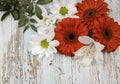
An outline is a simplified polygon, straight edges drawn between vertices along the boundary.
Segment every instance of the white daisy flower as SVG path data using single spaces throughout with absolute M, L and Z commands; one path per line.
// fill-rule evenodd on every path
M 87 36 L 81 36 L 80 38 L 79 36 L 79 41 L 84 44 L 90 44 L 87 46 L 85 46 L 81 48 L 75 52 L 74 51 L 75 57 L 76 59 L 81 58 L 82 59 L 82 63 L 85 65 L 90 65 L 93 61 L 94 59 L 98 65 L 99 64 L 103 63 L 103 53 L 101 51 L 103 50 L 104 46 L 98 42 L 95 41 L 91 38 Z
M 62 19 L 68 17 L 78 17 L 73 14 L 77 13 L 77 10 L 75 6 L 77 2 L 75 1 L 77 0 L 59 0 L 61 1 L 56 0 L 58 1 L 54 0 L 52 6 L 50 6 L 50 12 L 58 19 Z
M 30 51 L 32 55 L 35 55 L 40 57 L 40 58 L 44 56 L 48 57 L 53 54 L 57 52 L 56 48 L 55 47 L 59 45 L 59 42 L 56 40 L 52 40 L 54 36 L 52 33 L 51 37 L 49 36 L 45 36 L 41 34 L 34 34 L 36 35 L 32 35 L 30 42 L 30 46 L 28 50 Z

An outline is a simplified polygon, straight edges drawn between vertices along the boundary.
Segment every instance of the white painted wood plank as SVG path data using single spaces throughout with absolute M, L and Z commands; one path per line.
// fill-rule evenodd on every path
M 86 67 L 81 66 L 79 60 L 74 60 L 69 57 L 65 57 L 64 55 L 56 54 L 48 59 L 47 60 L 43 59 L 40 59 L 31 55 L 27 52 L 28 42 L 31 34 L 34 33 L 32 30 L 25 31 L 27 32 L 23 34 L 23 29 L 19 29 L 17 26 L 17 22 L 13 20 L 13 19 L 10 15 L 6 20 L 2 22 L 0 21 L 0 68 L 0 83 L 3 84 L 120 84 L 120 47 L 118 50 L 111 54 L 105 53 L 104 57 L 105 59 L 105 63 L 102 65 L 93 65 Z M 110 16 L 120 23 L 120 0 L 105 0 L 109 5 L 110 10 L 111 8 L 110 15 Z M 0 13 L 0 18 L 2 14 L 3 13 Z M 80 1 L 82 0 L 78 0 Z

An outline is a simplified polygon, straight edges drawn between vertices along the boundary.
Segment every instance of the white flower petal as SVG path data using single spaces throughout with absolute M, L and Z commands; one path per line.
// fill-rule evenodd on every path
M 59 2 L 58 3 L 54 3 L 53 5 L 56 9 L 60 9 L 60 5 L 58 4 Z M 53 11 L 54 11 L 54 10 L 53 9 Z
M 98 42 L 94 42 L 94 43 L 96 47 L 96 51 L 100 51 L 104 49 L 104 45 L 103 45 Z
M 75 52 L 74 53 L 75 56 L 79 57 L 84 56 L 85 53 L 84 53 L 82 48 L 81 48 Z
M 89 44 L 95 41 L 91 38 L 87 36 L 81 36 L 77 39 L 82 43 L 85 44 Z
M 43 53 L 41 53 L 37 56 L 40 58 L 41 58 L 45 55 L 44 51 Z
M 41 53 L 41 51 L 39 47 L 37 46 L 38 47 L 33 47 L 33 49 L 31 51 L 32 55 L 39 55 L 37 54 Z
M 54 40 L 50 42 L 50 45 L 55 47 L 59 45 L 59 41 L 55 40 Z
M 47 28 L 43 28 L 45 29 L 41 28 L 41 31 L 39 28 L 38 34 L 40 34 L 43 38 L 44 36 L 46 40 L 47 39 L 48 42 L 52 40 L 54 38 L 55 34 L 53 29 Z
M 72 18 L 79 18 L 79 16 L 73 15 L 68 17 Z
M 53 30 L 50 30 L 48 34 L 47 42 L 48 41 L 49 42 L 54 38 L 55 34 Z
M 75 15 L 73 14 L 77 13 L 77 11 L 76 7 L 72 7 L 74 8 L 70 8 L 68 12 L 68 15 Z
M 76 0 L 67 0 L 67 6 L 72 8 L 73 6 L 74 8 L 77 2 Z M 72 4 L 71 5 L 71 3 L 72 3 Z
M 48 52 L 51 54 L 58 52 L 57 51 L 55 47 L 49 46 L 48 48 Z
M 53 16 L 55 15 L 50 14 L 49 17 L 50 18 L 52 19 L 52 24 L 55 24 L 56 20 L 57 19 Z
M 46 57 L 49 57 L 50 55 L 50 54 L 47 50 L 45 53 Z
M 66 6 L 68 1 L 66 0 L 60 0 L 60 3 L 62 7 Z
M 35 34 L 31 35 L 31 36 L 30 40 L 33 41 L 39 41 L 40 39 L 38 34 Z

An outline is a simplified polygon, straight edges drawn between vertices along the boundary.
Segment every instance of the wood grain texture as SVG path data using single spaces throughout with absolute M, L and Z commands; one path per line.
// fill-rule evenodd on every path
M 31 34 L 34 33 L 33 31 L 29 29 L 26 33 L 23 34 L 23 30 L 22 28 L 18 28 L 17 21 L 14 21 L 12 17 L 10 16 L 8 17 L 7 17 L 5 21 L 1 22 L 0 20 L 0 84 L 120 84 L 120 48 L 119 48 L 113 53 L 109 53 L 111 54 L 106 53 L 104 54 L 104 58 L 105 60 L 103 65 L 93 65 L 86 67 L 81 66 L 79 60 L 73 60 L 73 59 L 69 57 L 65 57 L 64 55 L 56 54 L 47 59 L 40 59 L 31 55 L 30 54 L 27 50 L 28 44 L 29 39 Z M 110 11 L 109 15 L 114 18 L 114 19 L 120 23 L 120 0 L 105 0 L 109 5 Z M 0 16 L 1 17 L 3 13 L 1 11 Z

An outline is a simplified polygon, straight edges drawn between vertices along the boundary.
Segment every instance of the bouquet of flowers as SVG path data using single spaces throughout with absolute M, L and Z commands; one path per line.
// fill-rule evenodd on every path
M 117 49 L 120 44 L 120 26 L 116 21 L 108 15 L 109 11 L 108 4 L 103 0 L 82 0 L 82 2 L 79 2 L 75 0 L 64 0 L 56 1 L 58 0 L 53 0 L 53 2 L 47 6 L 47 8 L 43 7 L 45 6 L 40 5 L 42 12 L 43 19 L 39 21 L 37 30 L 37 33 L 33 34 L 31 37 L 29 50 L 33 56 L 34 55 L 41 57 L 48 57 L 56 53 L 64 54 L 65 56 L 69 56 L 74 58 L 77 59 L 81 59 L 84 64 L 88 65 L 94 60 L 98 63 L 102 62 L 104 60 L 103 57 L 103 53 L 106 52 L 113 52 Z

